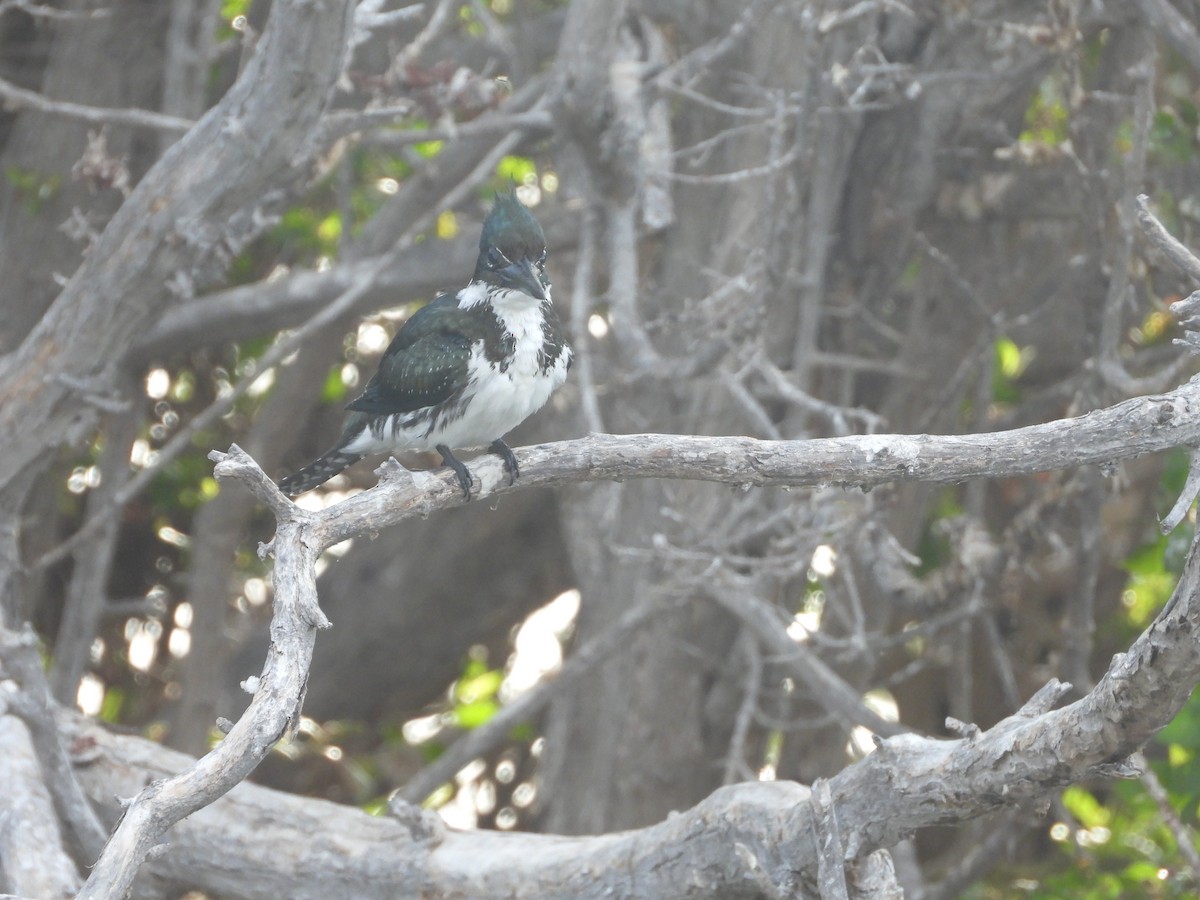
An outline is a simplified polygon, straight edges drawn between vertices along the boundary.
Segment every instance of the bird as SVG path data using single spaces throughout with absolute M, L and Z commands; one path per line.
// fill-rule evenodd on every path
M 542 227 L 512 191 L 499 192 L 482 226 L 477 263 L 471 281 L 459 291 L 443 293 L 411 315 L 391 341 L 363 392 L 346 407 L 348 411 L 340 438 L 330 450 L 295 473 L 279 480 L 279 488 L 290 497 L 314 489 L 369 454 L 406 450 L 437 451 L 456 476 L 466 501 L 471 500 L 472 476 L 452 450 L 486 447 L 502 459 L 512 485 L 520 474 L 517 461 L 503 436 L 537 411 L 566 380 L 573 356 L 555 311 L 545 270 L 546 248 Z

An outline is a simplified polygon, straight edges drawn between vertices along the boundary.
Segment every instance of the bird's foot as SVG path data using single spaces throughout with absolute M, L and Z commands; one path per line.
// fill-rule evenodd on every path
M 469 502 L 471 498 L 472 477 L 463 463 L 455 457 L 447 445 L 441 444 L 435 447 L 442 457 L 443 463 L 451 468 L 455 473 L 464 493 L 465 502 Z
M 519 468 L 518 463 L 512 451 L 502 439 L 497 439 L 490 444 L 489 452 L 500 457 L 509 473 L 509 482 L 510 486 L 514 485 L 515 481 L 519 474 Z

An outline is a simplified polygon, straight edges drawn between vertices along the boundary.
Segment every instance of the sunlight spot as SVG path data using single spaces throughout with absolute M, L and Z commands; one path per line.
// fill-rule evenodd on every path
M 1068 825 L 1062 822 L 1056 822 L 1050 829 L 1049 833 L 1052 840 L 1059 842 L 1063 842 L 1069 839 L 1070 835 L 1070 829 Z
M 387 346 L 390 339 L 387 329 L 380 324 L 373 322 L 365 322 L 360 325 L 357 332 L 355 345 L 358 352 L 365 355 L 370 355 L 381 353 Z
M 157 653 L 157 638 L 151 631 L 147 623 L 138 629 L 129 642 L 128 649 L 128 656 L 130 667 L 146 673 L 153 666 Z
M 184 601 L 177 606 L 174 612 L 173 618 L 175 625 L 181 628 L 186 629 L 190 628 L 194 619 L 194 610 L 190 602 Z
M 831 545 L 823 544 L 815 549 L 811 561 L 810 566 L 814 574 L 820 578 L 827 578 L 833 575 L 836 570 L 837 554 L 835 549 Z
M 186 535 L 171 526 L 163 526 L 158 529 L 157 534 L 158 538 L 164 542 L 180 548 L 187 547 L 190 543 L 190 538 Z
M 542 195 L 541 189 L 537 184 L 535 180 L 518 186 L 515 191 L 517 197 L 521 203 L 528 207 L 535 207 L 540 204 Z M 536 174 L 530 177 L 536 179 Z
M 863 704 L 888 722 L 899 722 L 898 704 L 892 694 L 884 689 L 876 689 L 866 693 L 863 697 Z M 852 730 L 846 751 L 856 759 L 865 757 L 876 749 L 873 733 L 863 726 L 855 726 Z
M 335 762 L 341 761 L 343 757 L 343 750 L 337 746 L 329 746 L 324 749 L 323 754 L 328 760 Z
M 146 440 L 139 438 L 132 443 L 130 458 L 130 463 L 137 468 L 145 468 L 149 463 L 149 458 L 151 453 L 149 444 Z
M 176 628 L 171 631 L 168 641 L 168 649 L 171 656 L 178 659 L 186 656 L 190 650 L 191 639 L 189 630 L 182 628 Z
M 77 692 L 77 705 L 85 716 L 97 716 L 103 705 L 105 690 L 104 683 L 97 677 L 90 673 L 85 673 L 80 682 Z
M 248 396 L 258 397 L 266 393 L 271 387 L 275 380 L 275 370 L 271 368 L 263 372 L 254 379 L 247 391 Z
M 246 580 L 243 585 L 243 592 L 248 602 L 253 606 L 262 606 L 268 600 L 268 593 L 267 584 L 265 580 L 261 578 L 254 577 Z
M 345 556 L 353 546 L 354 538 L 349 538 L 327 548 L 326 552 L 335 557 L 339 558 Z
M 396 179 L 389 177 L 379 178 L 375 185 L 377 190 L 386 195 L 394 195 L 399 191 L 400 185 Z
M 602 339 L 608 335 L 609 331 L 609 326 L 607 321 L 603 316 L 593 313 L 588 320 L 587 327 L 590 334 L 597 339 Z
M 562 663 L 563 655 L 562 642 L 574 623 L 579 610 L 580 594 L 578 590 L 572 589 L 562 593 L 550 603 L 530 614 L 518 630 L 514 639 L 514 651 L 511 664 L 500 690 L 501 700 L 508 702 L 531 688 L 547 675 L 558 670 Z
M 433 738 L 443 730 L 445 723 L 445 714 L 437 713 L 431 715 L 412 719 L 405 722 L 401 729 L 405 741 L 411 745 L 419 745 Z
M 159 400 L 163 399 L 168 395 L 170 388 L 170 376 L 166 369 L 156 368 L 148 373 L 145 380 L 145 391 L 147 396 L 152 399 Z
M 787 635 L 797 642 L 806 642 L 811 634 L 819 630 L 821 622 L 821 613 L 819 610 L 811 612 L 803 611 L 795 614 L 792 621 L 787 628 Z
M 536 786 L 530 782 L 523 782 L 514 789 L 512 796 L 512 801 L 515 807 L 524 808 L 531 806 L 536 798 L 537 793 Z
M 483 815 L 489 814 L 496 808 L 497 800 L 497 795 L 494 783 L 485 781 L 480 784 L 478 789 L 475 793 L 474 804 L 476 813 Z

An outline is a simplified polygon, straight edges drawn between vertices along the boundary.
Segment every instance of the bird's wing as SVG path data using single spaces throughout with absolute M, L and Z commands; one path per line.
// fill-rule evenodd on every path
M 461 325 L 457 310 L 442 305 L 436 314 L 422 315 L 429 306 L 416 313 L 395 337 L 380 362 L 379 368 L 360 397 L 348 404 L 347 409 L 372 414 L 403 413 L 438 404 L 450 398 L 466 384 L 472 338 Z

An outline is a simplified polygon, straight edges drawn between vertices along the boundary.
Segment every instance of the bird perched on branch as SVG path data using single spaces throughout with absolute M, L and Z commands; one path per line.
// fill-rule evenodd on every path
M 395 336 L 362 394 L 350 404 L 342 435 L 333 448 L 313 462 L 278 483 L 283 492 L 292 496 L 315 488 L 368 454 L 406 450 L 436 450 L 456 475 L 467 500 L 471 497 L 472 476 L 451 450 L 486 446 L 504 461 L 512 484 L 519 473 L 517 461 L 502 437 L 543 406 L 553 392 L 565 381 L 572 357 L 553 306 L 544 267 L 546 255 L 544 235 L 539 223 L 513 193 L 499 193 L 482 229 L 478 261 L 471 282 L 458 292 L 443 294 L 413 314 Z

